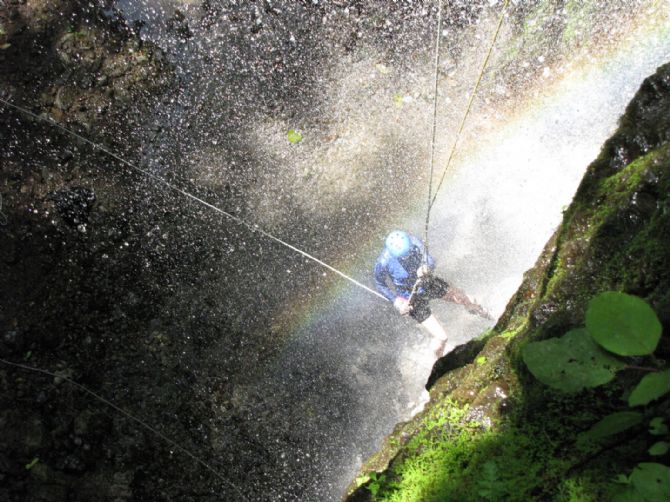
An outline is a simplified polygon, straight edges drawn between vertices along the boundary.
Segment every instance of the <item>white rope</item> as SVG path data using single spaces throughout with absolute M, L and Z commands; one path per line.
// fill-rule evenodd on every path
M 504 18 L 506 10 L 509 4 L 509 0 L 504 0 L 504 2 L 493 37 L 492 38 L 487 52 L 482 64 L 476 81 L 471 92 L 467 105 L 451 149 L 448 159 L 433 197 L 429 202 L 428 213 L 435 202 L 438 194 L 448 172 L 455 154 L 468 117 L 471 111 L 474 100 L 491 56 L 496 42 L 499 35 Z
M 216 470 L 206 462 L 181 445 L 166 436 L 159 431 L 140 419 L 134 416 L 125 410 L 82 385 L 66 376 L 57 374 L 43 369 L 13 362 L 0 358 L 0 362 L 6 365 L 29 371 L 44 374 L 56 378 L 60 378 L 90 395 L 130 419 L 139 424 L 166 442 L 173 447 L 181 451 L 207 469 L 223 482 L 234 489 L 243 500 L 248 500 L 239 488 Z
M 225 216 L 239 224 L 245 226 L 253 232 L 257 232 L 268 238 L 277 242 L 326 268 L 359 287 L 373 294 L 386 301 L 388 301 L 383 295 L 312 255 L 281 239 L 258 227 L 258 225 L 253 225 L 230 213 L 172 184 L 165 179 L 135 165 L 99 144 L 94 142 L 64 126 L 52 120 L 36 114 L 20 106 L 14 104 L 0 97 L 1 102 L 38 120 L 45 122 L 62 130 L 68 134 L 76 137 L 116 159 L 122 163 L 138 172 L 159 182 L 171 189 Z
M 442 8 L 442 0 L 438 0 L 438 10 L 437 29 L 435 46 L 434 69 L 433 109 L 431 142 L 429 150 L 429 181 L 427 210 L 425 223 L 424 240 L 424 246 L 425 250 L 423 260 L 426 265 L 429 249 L 429 229 L 430 213 L 432 205 L 432 188 L 434 168 L 434 157 L 435 152 L 438 99 L 439 62 L 442 16 L 441 18 Z

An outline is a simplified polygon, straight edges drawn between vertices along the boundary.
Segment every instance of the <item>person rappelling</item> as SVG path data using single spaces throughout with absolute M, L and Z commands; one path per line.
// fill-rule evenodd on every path
M 468 298 L 464 291 L 451 285 L 443 279 L 433 275 L 435 260 L 425 249 L 423 242 L 418 238 L 404 231 L 394 230 L 385 238 L 385 246 L 377 259 L 374 269 L 374 280 L 376 289 L 391 302 L 401 316 L 409 316 L 421 324 L 434 337 L 431 345 L 438 358 L 442 356 L 447 342 L 447 335 L 444 329 L 430 309 L 429 300 L 440 298 L 447 302 L 463 305 L 469 313 L 488 319 L 493 319 L 482 307 Z

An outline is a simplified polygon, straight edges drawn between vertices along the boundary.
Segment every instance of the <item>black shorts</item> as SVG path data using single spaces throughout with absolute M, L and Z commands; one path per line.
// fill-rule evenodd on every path
M 425 285 L 422 286 L 419 293 L 412 298 L 410 316 L 420 323 L 426 320 L 432 313 L 429 304 L 430 300 L 444 297 L 450 288 L 449 284 L 444 280 L 438 277 L 430 277 L 425 280 Z

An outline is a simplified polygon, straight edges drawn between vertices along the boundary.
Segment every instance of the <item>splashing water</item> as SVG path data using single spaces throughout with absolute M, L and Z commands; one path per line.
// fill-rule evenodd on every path
M 549 83 L 539 82 L 537 94 L 512 111 L 483 125 L 487 135 L 469 139 L 460 146 L 460 154 L 434 207 L 431 225 L 431 252 L 438 260 L 437 273 L 462 287 L 497 316 L 521 282 L 523 272 L 530 268 L 558 224 L 588 165 L 597 155 L 600 147 L 616 127 L 616 121 L 644 78 L 670 57 L 670 26 L 666 19 L 632 32 L 616 49 L 600 57 L 554 71 L 560 76 Z M 399 420 L 408 418 L 424 396 L 421 392 L 434 361 L 427 335 L 411 322 L 395 318 L 392 310 L 347 287 L 345 291 L 332 290 L 333 297 L 319 313 L 314 302 L 306 310 L 305 316 L 292 330 L 294 339 L 280 359 L 279 367 L 306 367 L 305 359 L 311 363 L 306 371 L 315 376 L 337 360 L 341 378 L 359 397 L 352 421 L 359 440 L 339 453 L 344 466 L 335 487 L 343 487 L 351 480 L 360 461 Z M 448 331 L 451 347 L 464 342 L 485 330 L 489 325 L 453 306 L 433 301 L 433 309 Z M 415 217 L 393 219 L 391 226 L 410 229 L 420 236 L 424 209 L 418 196 Z M 383 240 L 378 235 L 362 263 L 343 265 L 361 276 L 369 275 L 375 256 L 373 246 L 381 247 Z M 442 138 L 443 163 L 448 139 Z
M 184 147 L 184 167 L 199 183 L 218 191 L 230 185 L 229 201 L 253 220 L 286 236 L 365 282 L 387 229 L 400 226 L 421 235 L 427 179 L 425 162 L 431 102 L 431 71 L 426 56 L 412 61 L 386 60 L 380 47 L 367 43 L 346 51 L 332 48 L 334 63 L 315 65 L 314 88 L 276 91 L 288 110 L 275 109 L 266 94 L 244 96 L 244 71 L 254 74 L 254 65 L 237 64 L 250 54 L 232 43 L 231 55 L 220 49 L 217 40 L 235 36 L 233 23 L 221 23 L 214 29 L 193 27 L 195 44 L 190 45 L 166 33 L 174 7 L 182 8 L 186 20 L 194 20 L 202 2 L 118 1 L 128 14 L 151 22 L 144 35 L 169 48 L 187 86 L 170 119 L 180 126 L 194 125 L 194 132 L 179 141 Z M 626 23 L 629 33 L 610 49 L 576 54 L 544 66 L 516 99 L 497 99 L 496 81 L 481 92 L 454 165 L 432 211 L 430 250 L 438 262 L 437 273 L 460 286 L 495 314 L 499 314 L 557 225 L 584 172 L 644 77 L 670 58 L 670 24 L 664 2 L 649 2 L 637 22 Z M 260 330 L 265 322 L 274 322 L 269 337 L 279 337 L 281 349 L 237 384 L 230 401 L 249 411 L 251 425 L 276 460 L 275 473 L 258 474 L 249 482 L 273 499 L 335 500 L 341 493 L 365 455 L 370 454 L 397 421 L 407 418 L 418 402 L 433 361 L 427 335 L 413 322 L 397 317 L 390 307 L 364 291 L 305 271 L 312 266 L 270 250 L 278 275 L 292 274 L 271 313 L 255 314 L 253 292 L 232 302 L 241 316 L 258 317 L 242 324 L 249 330 Z M 445 50 L 440 89 L 437 170 L 444 165 L 451 138 L 484 48 L 471 40 L 487 40 L 494 15 L 464 29 L 466 45 Z M 485 330 L 490 323 L 465 314 L 460 307 L 434 302 L 434 311 L 447 328 L 451 345 L 462 343 Z M 233 283 L 255 282 L 263 294 L 273 294 L 273 278 L 242 271 Z M 277 38 L 292 51 L 305 50 L 289 25 Z M 303 142 L 291 145 L 285 134 L 292 129 L 302 130 Z M 427 38 L 417 35 L 402 42 L 426 46 Z M 279 55 L 275 71 L 291 70 Z M 312 52 L 296 58 L 309 67 Z M 241 71 L 241 84 L 225 74 Z M 253 12 L 253 23 L 269 21 Z M 500 53 L 511 38 L 499 42 Z

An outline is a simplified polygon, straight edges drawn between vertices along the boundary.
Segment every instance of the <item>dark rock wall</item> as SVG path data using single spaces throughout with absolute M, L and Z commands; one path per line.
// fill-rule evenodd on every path
M 181 467 L 171 461 L 177 451 L 145 429 L 64 380 L 68 377 L 97 390 L 123 407 L 153 423 L 162 415 L 163 433 L 170 436 L 193 425 L 175 407 L 181 396 L 192 395 L 193 374 L 165 353 L 164 347 L 175 342 L 165 339 L 160 322 L 154 320 L 170 290 L 167 285 L 180 279 L 166 273 L 173 259 L 192 259 L 170 246 L 154 219 L 174 221 L 173 236 L 190 223 L 146 203 L 148 189 L 133 171 L 86 143 L 4 105 L 0 105 L 2 224 L 0 231 L 0 356 L 32 367 L 47 368 L 59 376 L 33 373 L 3 365 L 0 369 L 0 428 L 0 499 L 5 500 L 126 500 L 189 499 L 201 484 L 224 495 L 230 486 L 217 490 L 222 479 L 202 483 L 203 468 L 190 459 Z M 0 11 L 3 48 L 0 52 L 1 97 L 51 119 L 137 162 L 137 147 L 146 140 L 145 122 L 175 84 L 169 67 L 158 49 L 140 40 L 124 22 L 89 2 L 9 1 Z M 154 459 L 165 459 L 172 468 L 149 466 Z M 167 374 L 157 378 L 155 367 L 168 367 Z M 147 394 L 159 394 L 148 406 Z M 172 420 L 163 417 L 176 412 Z

